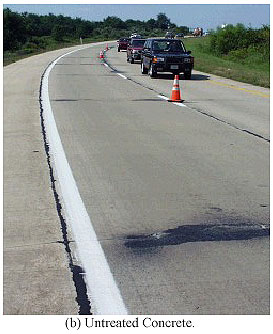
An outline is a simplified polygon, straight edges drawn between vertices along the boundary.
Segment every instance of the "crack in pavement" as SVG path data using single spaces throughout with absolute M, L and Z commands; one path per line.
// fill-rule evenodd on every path
M 67 226 L 66 222 L 62 213 L 62 207 L 55 183 L 56 181 L 51 161 L 50 152 L 50 148 L 47 139 L 44 116 L 44 112 L 42 98 L 42 93 L 43 79 L 48 67 L 52 64 L 50 63 L 43 73 L 41 78 L 39 95 L 40 113 L 40 118 L 45 151 L 49 170 L 51 185 L 56 205 L 57 213 L 60 221 L 61 229 L 63 240 L 58 242 L 64 244 L 66 254 L 68 259 L 70 271 L 71 271 L 74 284 L 76 291 L 76 301 L 79 307 L 79 315 L 91 315 L 91 306 L 88 297 L 86 284 L 83 277 L 84 272 L 82 267 L 74 263 L 70 246 L 71 241 L 68 239 L 67 232 Z

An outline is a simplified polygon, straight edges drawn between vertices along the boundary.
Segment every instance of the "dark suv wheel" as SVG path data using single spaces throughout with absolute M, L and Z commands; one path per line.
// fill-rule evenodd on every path
M 191 71 L 189 72 L 184 72 L 184 77 L 186 80 L 190 80 L 191 78 Z

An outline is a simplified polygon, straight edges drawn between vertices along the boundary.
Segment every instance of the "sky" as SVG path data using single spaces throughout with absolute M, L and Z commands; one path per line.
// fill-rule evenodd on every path
M 46 15 L 50 12 L 56 15 L 61 14 L 65 16 L 76 17 L 92 21 L 101 21 L 108 16 L 117 16 L 123 20 L 132 19 L 146 21 L 152 18 L 156 19 L 157 14 L 161 12 L 165 13 L 168 18 L 174 23 L 179 26 L 186 26 L 192 28 L 199 26 L 205 30 L 210 29 L 215 29 L 223 24 L 233 24 L 242 23 L 248 27 L 257 28 L 270 23 L 269 4 L 177 4 L 90 4 L 59 4 L 55 5 L 51 4 L 16 4 L 14 0 L 12 4 L 5 4 L 4 8 L 9 8 L 14 11 L 21 12 L 25 11 L 42 15 Z

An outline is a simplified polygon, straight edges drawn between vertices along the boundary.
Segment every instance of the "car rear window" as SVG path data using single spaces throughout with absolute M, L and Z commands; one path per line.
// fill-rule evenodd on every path
M 185 51 L 184 47 L 180 41 L 176 40 L 169 41 L 163 40 L 162 41 L 158 40 L 153 42 L 153 46 L 152 47 L 154 51 L 169 52 L 185 52 Z
M 128 39 L 126 38 L 122 38 L 118 40 L 121 42 L 128 42 Z
M 132 46 L 135 47 L 143 47 L 143 46 L 145 42 L 145 40 L 133 40 L 132 42 Z

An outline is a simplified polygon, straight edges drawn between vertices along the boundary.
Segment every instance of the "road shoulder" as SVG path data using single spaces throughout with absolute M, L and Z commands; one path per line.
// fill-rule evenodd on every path
M 63 235 L 52 190 L 41 127 L 39 99 L 39 90 L 41 77 L 44 70 L 50 62 L 66 51 L 66 50 L 59 50 L 24 59 L 4 68 L 4 128 L 3 132 L 4 144 L 4 236 L 4 244 L 3 248 L 4 258 L 4 277 L 3 281 L 4 291 L 4 314 L 77 314 L 79 309 L 76 300 L 76 292 L 68 259 L 63 242 Z M 77 47 L 66 49 L 73 50 Z

